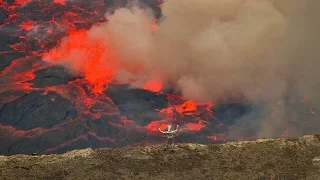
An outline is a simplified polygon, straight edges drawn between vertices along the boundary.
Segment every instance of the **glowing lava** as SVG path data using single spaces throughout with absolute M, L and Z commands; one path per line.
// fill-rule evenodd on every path
M 108 61 L 114 60 L 109 49 L 106 45 L 101 42 L 93 40 L 89 40 L 87 36 L 87 32 L 84 30 L 75 31 L 73 30 L 69 30 L 69 37 L 67 41 L 61 40 L 62 43 L 58 45 L 59 48 L 52 50 L 44 56 L 44 60 L 52 61 L 58 63 L 70 63 L 71 68 L 85 73 L 85 78 L 95 86 L 92 90 L 93 93 L 102 93 L 104 85 L 108 83 L 112 78 L 114 73 L 114 69 Z M 70 59 L 74 59 L 75 60 L 70 62 Z
M 91 37 L 88 30 L 92 27 L 102 25 L 106 20 L 104 15 L 108 6 L 104 0 L 79 2 L 62 0 L 42 1 L 21 0 L 11 3 L 5 2 L 0 6 L 8 12 L 8 17 L 1 26 L 1 30 L 11 29 L 10 33 L 4 35 L 8 43 L 0 54 L 3 61 L 0 67 L 0 131 L 7 132 L 3 137 L 9 139 L 8 148 L 4 143 L 1 153 L 33 153 L 27 151 L 33 147 L 43 153 L 61 152 L 81 147 L 118 147 L 146 142 L 160 142 L 159 128 L 166 129 L 168 124 L 179 125 L 182 139 L 176 141 L 189 142 L 211 143 L 231 140 L 228 136 L 229 127 L 238 116 L 234 118 L 235 111 L 228 112 L 224 105 L 208 102 L 198 102 L 186 99 L 177 94 L 163 92 L 164 83 L 160 77 L 151 76 L 136 87 L 132 81 L 131 86 L 125 86 L 114 80 L 116 75 L 121 70 L 126 70 L 136 76 L 146 69 L 140 63 L 123 64 L 115 52 L 113 44 Z M 290 118 L 276 123 L 283 124 L 283 136 L 290 136 Z M 271 105 L 276 118 L 280 112 L 277 111 L 284 102 L 279 102 Z M 242 104 L 242 97 L 236 96 L 232 100 L 225 101 L 230 104 Z M 317 109 L 309 107 L 304 111 L 313 117 L 317 115 Z M 156 31 L 159 23 L 157 18 L 147 31 Z M 159 8 L 163 6 L 163 1 L 156 0 Z M 303 98 L 298 104 L 305 104 L 308 98 Z M 111 86 L 115 84 L 119 86 L 111 92 Z M 235 139 L 254 139 L 247 135 L 246 138 L 239 137 Z M 41 120 L 52 117 L 58 117 L 45 121 Z M 55 124 L 46 124 L 57 120 Z M 33 127 L 28 129 L 28 125 Z
M 154 78 L 153 78 L 151 79 L 150 79 L 144 83 L 143 88 L 150 91 L 155 92 L 160 92 L 162 89 L 163 84 L 162 80 Z
M 66 0 L 54 0 L 53 2 L 57 4 L 65 5 L 66 4 Z

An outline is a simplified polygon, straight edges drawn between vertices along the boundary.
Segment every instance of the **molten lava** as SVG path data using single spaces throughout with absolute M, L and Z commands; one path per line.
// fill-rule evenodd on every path
M 160 92 L 162 90 L 163 82 L 159 79 L 153 78 L 148 80 L 144 83 L 143 87 L 144 89 L 154 92 Z
M 82 29 L 77 31 L 71 30 L 68 31 L 69 37 L 67 41 L 62 41 L 62 43 L 58 45 L 59 48 L 51 50 L 49 53 L 45 54 L 44 59 L 46 60 L 48 59 L 57 63 L 61 63 L 65 60 L 74 59 L 71 65 L 73 69 L 83 72 L 87 80 L 94 85 L 92 92 L 95 93 L 102 93 L 105 84 L 110 82 L 114 74 L 114 69 L 110 62 L 114 60 L 110 51 L 110 48 L 101 42 L 94 40 L 88 39 L 86 30 Z
M 93 38 L 88 33 L 90 28 L 106 23 L 105 13 L 108 8 L 112 9 L 110 1 L 101 0 L 80 2 L 61 0 L 45 1 L 19 0 L 11 3 L 5 2 L 0 5 L 8 14 L 7 19 L 0 26 L 0 37 L 6 40 L 8 44 L 1 47 L 0 57 L 2 61 L 0 65 L 0 130 L 8 142 L 0 147 L 0 154 L 32 153 L 38 151 L 45 153 L 62 152 L 76 148 L 95 147 L 118 147 L 146 142 L 161 142 L 159 128 L 165 129 L 168 124 L 179 125 L 181 136 L 176 137 L 179 142 L 193 142 L 208 143 L 235 140 L 227 135 L 235 119 L 240 119 L 247 111 L 246 107 L 241 106 L 242 101 L 241 97 L 234 97 L 235 101 L 224 101 L 227 103 L 197 102 L 186 99 L 177 94 L 168 93 L 163 91 L 164 83 L 160 77 L 150 76 L 137 86 L 135 81 L 130 85 L 118 83 L 115 77 L 121 70 L 126 70 L 132 74 L 139 75 L 147 68 L 139 64 L 122 64 L 122 59 L 118 56 L 112 43 Z M 289 120 L 282 120 L 284 136 L 289 136 Z M 147 31 L 157 31 L 158 21 L 157 18 Z M 308 108 L 304 111 L 313 116 L 317 116 L 316 109 Z M 252 139 L 257 137 L 250 135 L 243 137 L 237 137 L 236 139 Z M 163 7 L 163 1 L 154 0 L 158 2 L 155 8 Z M 273 111 L 276 115 L 279 104 L 275 103 Z M 308 98 L 304 98 L 296 104 L 304 104 Z
M 65 5 L 66 4 L 66 0 L 54 0 L 53 2 L 57 4 Z

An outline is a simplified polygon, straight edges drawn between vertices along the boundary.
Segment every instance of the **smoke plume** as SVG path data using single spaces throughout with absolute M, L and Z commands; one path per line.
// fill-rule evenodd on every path
M 292 122 L 290 135 L 299 135 L 310 133 L 310 129 L 299 126 L 298 122 L 310 120 L 310 116 L 296 112 L 290 103 L 296 99 L 308 96 L 310 101 L 308 105 L 318 106 L 320 101 L 317 91 L 320 82 L 317 78 L 319 63 L 317 59 L 319 55 L 320 25 L 315 19 L 320 15 L 319 11 L 320 3 L 314 0 L 308 2 L 296 0 L 291 1 L 285 0 L 280 1 L 272 0 L 200 0 L 196 1 L 190 0 L 166 1 L 163 7 L 164 20 L 160 25 L 154 37 L 156 46 L 156 58 L 154 58 L 156 67 L 161 67 L 164 81 L 179 89 L 186 98 L 198 100 L 216 100 L 226 94 L 234 92 L 244 94 L 252 103 L 259 104 L 266 102 L 280 102 L 277 106 L 275 111 L 271 110 L 258 118 L 252 114 L 247 115 L 236 123 L 229 134 L 235 137 L 242 133 L 239 127 L 245 127 L 245 132 L 251 128 L 262 137 L 269 137 L 280 136 L 281 128 L 285 125 L 281 122 L 288 120 Z
M 252 99 L 278 96 L 285 87 L 284 81 L 279 81 L 280 71 L 279 65 L 283 64 L 276 59 L 270 57 L 278 48 L 277 46 L 284 36 L 288 26 L 288 21 L 286 5 L 288 5 L 285 1 L 261 0 L 263 1 L 249 0 L 234 0 L 230 1 L 220 0 L 212 1 L 208 0 L 194 1 L 190 0 L 184 1 L 168 1 L 163 8 L 163 12 L 165 19 L 160 25 L 155 35 L 158 55 L 157 62 L 163 70 L 167 82 L 170 82 L 180 89 L 185 97 L 198 100 L 216 99 L 227 93 L 236 92 L 240 92 Z
M 278 136 L 279 122 L 275 120 L 290 117 L 290 119 L 300 119 L 292 115 L 288 102 L 294 97 L 300 97 L 309 96 L 313 105 L 318 105 L 319 99 L 317 92 L 320 86 L 317 78 L 319 62 L 320 23 L 317 23 L 317 19 L 320 15 L 320 2 L 313 0 L 304 1 L 298 0 L 179 0 L 169 0 L 164 3 L 162 10 L 164 14 L 156 31 L 151 30 L 155 19 L 151 11 L 136 2 L 130 4 L 125 8 L 118 9 L 112 14 L 106 14 L 108 22 L 90 29 L 86 41 L 98 40 L 111 50 L 104 52 L 99 62 L 103 69 L 112 69 L 112 78 L 118 81 L 132 83 L 139 86 L 149 78 L 154 77 L 162 80 L 166 88 L 173 88 L 181 92 L 185 98 L 196 100 L 216 100 L 223 96 L 234 92 L 243 94 L 252 102 L 258 104 L 264 102 L 283 102 L 278 108 L 277 116 L 265 115 L 260 120 L 251 115 L 246 116 L 235 125 L 239 127 L 244 125 L 257 130 L 262 137 Z M 73 63 L 77 61 L 77 67 L 81 69 L 87 60 L 82 58 L 84 53 L 73 53 L 79 57 L 61 57 L 61 59 L 81 59 L 76 61 L 68 61 L 69 66 L 74 67 Z M 303 133 L 303 129 L 296 129 L 295 135 Z M 231 132 L 232 137 L 243 132 Z M 111 57 L 105 62 L 103 58 Z

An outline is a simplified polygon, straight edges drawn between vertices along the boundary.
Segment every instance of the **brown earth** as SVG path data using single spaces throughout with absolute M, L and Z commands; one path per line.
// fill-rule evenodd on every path
M 320 179 L 320 159 L 315 158 L 320 156 L 320 135 L 306 136 L 300 138 L 282 139 L 264 139 L 255 141 L 235 142 L 217 145 L 183 144 L 176 145 L 174 148 L 166 149 L 161 145 L 142 147 L 136 147 L 116 149 L 94 149 L 75 150 L 59 155 L 48 155 L 34 156 L 26 155 L 0 156 L 0 179 L 4 180 L 9 179 L 109 179 L 184 179 L 182 180 L 208 179 L 265 180 L 273 179 L 296 180 L 302 179 L 309 180 L 315 180 Z

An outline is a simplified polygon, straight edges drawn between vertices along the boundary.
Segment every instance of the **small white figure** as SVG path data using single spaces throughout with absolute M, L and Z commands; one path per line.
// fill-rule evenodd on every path
M 172 125 L 167 125 L 167 129 L 166 131 L 162 131 L 159 127 L 159 131 L 165 135 L 167 136 L 166 146 L 170 145 L 169 144 L 170 139 L 172 141 L 172 145 L 174 145 L 174 136 L 177 131 L 178 131 L 179 126 L 178 124 L 176 130 L 172 130 L 171 127 L 172 129 Z

